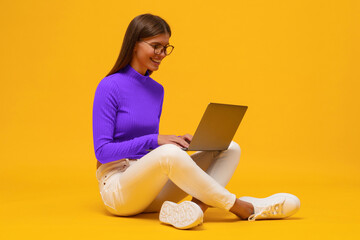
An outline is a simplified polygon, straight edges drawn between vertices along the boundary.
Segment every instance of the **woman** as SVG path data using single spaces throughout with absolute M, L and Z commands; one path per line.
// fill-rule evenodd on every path
M 132 20 L 126 32 L 120 54 L 115 65 L 108 75 L 100 82 L 96 90 L 93 108 L 93 132 L 95 153 L 97 160 L 97 178 L 99 182 L 100 194 L 107 210 L 115 215 L 128 216 L 146 212 L 160 212 L 160 221 L 180 229 L 186 229 L 194 227 L 202 223 L 203 219 L 203 214 L 209 206 L 221 208 L 236 214 L 239 218 L 253 220 L 258 219 L 283 218 L 292 215 L 299 209 L 300 203 L 298 198 L 293 195 L 284 193 L 276 194 L 264 199 L 248 197 L 239 198 L 224 188 L 232 176 L 240 158 L 240 147 L 233 140 L 226 151 L 200 151 L 190 156 L 180 147 L 188 147 L 192 137 L 189 133 L 181 136 L 159 134 L 159 122 L 162 110 L 164 91 L 163 87 L 149 76 L 158 69 L 161 61 L 172 52 L 174 47 L 168 44 L 171 33 L 170 27 L 162 18 L 149 14 L 144 14 L 136 17 Z M 176 204 L 189 194 L 193 197 L 191 201 L 186 201 Z

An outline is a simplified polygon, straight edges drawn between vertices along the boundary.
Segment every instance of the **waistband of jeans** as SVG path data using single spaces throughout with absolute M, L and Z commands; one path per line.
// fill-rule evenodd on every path
M 122 161 L 126 160 L 126 159 L 130 161 L 130 163 L 134 161 L 136 161 L 139 159 L 133 159 L 126 158 L 103 164 L 97 169 L 96 173 L 96 177 L 99 182 L 106 173 L 107 178 L 111 176 L 113 174 L 119 171 L 120 170 L 118 170 L 122 163 Z

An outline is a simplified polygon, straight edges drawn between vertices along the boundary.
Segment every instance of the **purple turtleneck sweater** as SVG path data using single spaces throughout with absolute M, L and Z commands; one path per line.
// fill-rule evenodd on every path
M 159 124 L 161 115 L 164 95 L 164 89 L 162 85 L 150 78 L 147 71 L 145 76 L 140 74 L 129 65 L 113 74 L 106 77 L 101 80 L 96 90 L 93 106 L 93 136 L 95 155 L 99 162 L 106 163 L 118 160 L 123 158 L 138 159 L 147 154 L 146 149 L 154 149 L 158 147 Z

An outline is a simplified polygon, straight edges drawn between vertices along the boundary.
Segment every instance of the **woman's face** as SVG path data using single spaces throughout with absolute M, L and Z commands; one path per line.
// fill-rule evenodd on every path
M 161 34 L 145 39 L 142 41 L 137 42 L 134 48 L 133 57 L 130 64 L 133 68 L 144 76 L 147 70 L 154 71 L 158 70 L 160 64 L 166 55 L 163 50 L 160 54 L 155 54 L 153 46 L 159 44 L 165 46 L 169 44 L 169 34 Z

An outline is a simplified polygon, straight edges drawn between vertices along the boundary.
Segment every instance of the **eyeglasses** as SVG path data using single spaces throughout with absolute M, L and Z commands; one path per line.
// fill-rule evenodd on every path
M 164 45 L 158 44 L 152 44 L 145 41 L 142 42 L 144 42 L 151 46 L 152 47 L 153 47 L 155 55 L 156 54 L 161 54 L 163 51 L 165 54 L 166 55 L 170 55 L 174 48 L 174 46 L 170 45 L 162 46 Z

